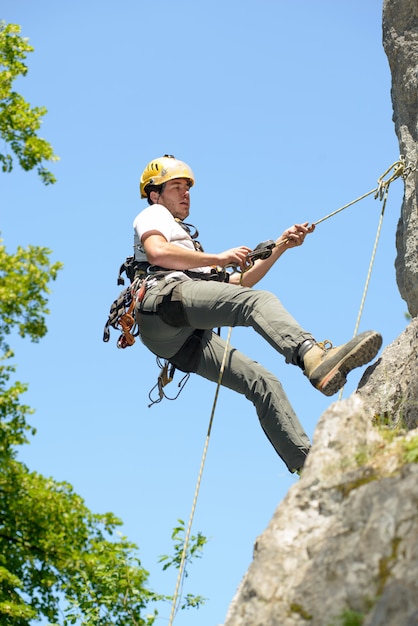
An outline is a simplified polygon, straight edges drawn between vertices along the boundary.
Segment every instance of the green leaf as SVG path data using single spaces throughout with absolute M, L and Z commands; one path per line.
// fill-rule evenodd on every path
M 13 90 L 13 83 L 16 78 L 27 75 L 28 69 L 24 62 L 28 53 L 33 52 L 33 48 L 28 44 L 28 40 L 20 36 L 20 26 L 0 21 L 0 135 L 7 149 L 8 145 L 21 166 L 26 172 L 36 168 L 38 174 L 45 185 L 53 184 L 56 180 L 54 175 L 45 167 L 45 162 L 54 162 L 58 159 L 49 143 L 38 135 L 42 122 L 42 118 L 47 112 L 46 107 L 33 107 L 19 94 Z M 13 168 L 13 156 L 7 152 L 4 154 L 0 153 L 1 170 L 9 174 Z

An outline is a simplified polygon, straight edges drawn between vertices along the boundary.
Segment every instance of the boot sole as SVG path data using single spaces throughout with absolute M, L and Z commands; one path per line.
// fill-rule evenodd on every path
M 382 345 L 382 339 L 381 335 L 373 331 L 367 331 L 350 340 L 334 357 L 335 363 L 333 364 L 329 361 L 318 366 L 311 375 L 310 380 L 313 385 L 326 396 L 332 396 L 344 386 L 346 382 L 348 373 L 352 370 L 368 363 L 376 356 Z

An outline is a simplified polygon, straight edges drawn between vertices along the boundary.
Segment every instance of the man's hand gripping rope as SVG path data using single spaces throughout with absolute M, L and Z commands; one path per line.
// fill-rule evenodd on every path
M 390 184 L 399 177 L 405 181 L 409 174 L 416 171 L 418 166 L 418 162 L 413 163 L 406 163 L 405 157 L 401 155 L 398 161 L 394 162 L 378 179 L 378 186 L 372 190 L 368 192 L 320 219 L 308 226 L 308 221 L 301 225 L 297 224 L 283 233 L 282 237 L 275 242 L 271 240 L 258 244 L 255 249 L 247 254 L 242 267 L 235 266 L 235 270 L 244 273 L 253 267 L 255 261 L 259 259 L 263 260 L 270 257 L 274 248 L 282 245 L 290 247 L 298 246 L 302 244 L 306 234 L 312 233 L 317 225 L 370 195 L 373 194 L 375 199 L 384 200 L 387 196 Z M 307 231 L 300 230 L 301 227 Z
M 244 273 L 253 267 L 255 261 L 268 259 L 271 255 L 274 249 L 281 246 L 294 247 L 298 246 L 302 244 L 306 235 L 312 233 L 315 228 L 315 223 L 308 226 L 308 222 L 303 223 L 305 224 L 293 226 L 283 233 L 282 237 L 276 241 L 272 240 L 267 240 L 258 244 L 254 249 L 247 254 L 241 267 L 239 268 L 235 265 L 235 271 L 240 271 Z

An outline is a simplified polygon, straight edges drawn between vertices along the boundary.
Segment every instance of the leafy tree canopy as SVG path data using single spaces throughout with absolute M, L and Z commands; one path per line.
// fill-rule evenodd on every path
M 117 531 L 122 523 L 113 513 L 93 514 L 68 483 L 55 481 L 30 470 L 17 459 L 17 446 L 27 442 L 27 432 L 32 429 L 26 421 L 32 410 L 20 401 L 26 385 L 19 382 L 9 383 L 15 367 L 9 363 L 14 354 L 9 345 L 13 331 L 36 342 L 44 336 L 47 330 L 45 320 L 50 281 L 56 278 L 62 264 L 50 262 L 50 250 L 39 247 L 18 248 L 15 254 L 9 254 L 0 239 L 0 625 L 5 626 L 31 626 L 43 616 L 51 626 L 151 626 L 157 617 L 156 602 L 171 602 L 171 597 L 155 593 L 147 587 L 148 573 L 142 566 L 138 556 L 138 547 Z M 183 544 L 180 536 L 185 530 L 181 521 L 173 533 L 175 556 L 162 558 L 165 570 L 168 566 L 179 567 Z M 186 561 L 199 557 L 206 539 L 200 534 L 192 538 Z M 187 594 L 180 608 L 199 607 L 204 598 Z
M 0 478 L 0 622 L 6 626 L 27 626 L 43 615 L 52 624 L 82 624 L 100 626 L 145 626 L 153 623 L 155 616 L 141 617 L 147 604 L 159 598 L 145 587 L 148 574 L 142 567 L 137 556 L 137 547 L 122 536 L 113 541 L 112 536 L 121 522 L 111 513 L 96 515 L 90 511 L 68 483 L 60 483 L 30 471 L 20 462 L 1 459 Z
M 161 598 L 146 588 L 148 572 L 143 569 L 137 556 L 137 547 L 122 536 L 113 537 L 121 521 L 110 513 L 100 515 L 92 514 L 69 484 L 57 482 L 30 470 L 16 459 L 16 446 L 26 442 L 26 432 L 30 428 L 26 420 L 32 409 L 20 403 L 20 396 L 27 387 L 18 382 L 10 386 L 9 381 L 16 368 L 9 364 L 13 354 L 7 342 L 14 328 L 22 336 L 37 342 L 46 332 L 45 320 L 49 280 L 54 280 L 60 268 L 60 263 L 50 264 L 50 251 L 40 247 L 19 248 L 15 254 L 8 254 L 4 246 L 0 244 L 0 345 L 2 349 L 0 364 L 0 623 L 5 626 L 27 626 L 44 615 L 52 624 L 70 624 L 130 626 L 145 626 L 153 623 L 155 615 L 141 616 L 147 604 Z
M 0 21 L 0 136 L 15 155 L 21 167 L 27 171 L 36 169 L 44 184 L 53 184 L 56 180 L 54 175 L 45 167 L 44 163 L 58 160 L 51 145 L 37 134 L 42 122 L 42 118 L 47 112 L 46 107 L 33 107 L 18 93 L 13 90 L 13 81 L 19 76 L 26 76 L 28 69 L 24 62 L 28 53 L 33 51 L 33 47 L 28 44 L 28 40 L 20 36 L 20 26 Z M 10 153 L 0 153 L 0 162 L 3 172 L 11 172 L 13 167 L 13 159 Z
M 15 446 L 26 442 L 25 432 L 30 428 L 26 421 L 26 416 L 32 411 L 26 406 L 20 404 L 20 396 L 26 389 L 26 385 L 18 382 L 9 387 L 9 379 L 16 369 L 10 363 L 13 353 L 8 343 L 11 332 L 15 329 L 22 338 L 27 336 L 35 343 L 47 333 L 45 317 L 48 313 L 47 298 L 50 292 L 49 281 L 55 279 L 62 263 L 51 264 L 49 259 L 50 251 L 46 248 L 30 246 L 26 249 L 19 247 L 15 254 L 9 254 L 0 238 L 0 453 L 2 457 L 13 455 Z

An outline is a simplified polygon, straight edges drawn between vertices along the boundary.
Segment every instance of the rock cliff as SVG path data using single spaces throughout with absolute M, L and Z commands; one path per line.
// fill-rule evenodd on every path
M 392 77 L 392 98 L 395 127 L 400 147 L 400 154 L 404 155 L 407 162 L 416 165 L 418 157 L 418 2 L 414 0 L 385 0 L 383 8 L 383 45 L 388 58 Z M 417 194 L 418 172 L 416 169 L 406 180 L 404 198 L 396 238 L 398 255 L 396 261 L 397 282 L 402 298 L 407 302 L 409 311 L 412 316 L 418 315 L 418 243 L 416 234 L 418 230 L 418 207 Z
M 315 434 L 312 449 L 299 482 L 292 487 L 277 509 L 268 527 L 255 544 L 253 561 L 229 609 L 224 626 L 418 626 L 418 287 L 418 238 L 417 173 L 416 169 L 405 179 L 405 192 L 397 233 L 397 279 L 400 292 L 407 304 L 412 320 L 402 335 L 382 352 L 381 356 L 365 373 L 356 392 L 346 400 L 332 404 L 320 419 Z M 412 167 L 417 163 L 418 119 L 418 0 L 385 0 L 383 8 L 383 42 L 392 72 L 392 94 L 395 128 L 399 141 L 400 153 Z

